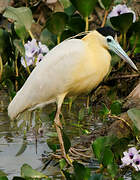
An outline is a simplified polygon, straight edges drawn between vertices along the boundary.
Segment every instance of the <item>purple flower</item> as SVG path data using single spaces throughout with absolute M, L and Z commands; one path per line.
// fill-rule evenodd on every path
M 40 42 L 39 43 L 39 49 L 40 47 L 39 52 L 44 54 L 48 53 L 49 50 L 48 47 Z
M 137 171 L 139 171 L 140 169 L 140 154 L 137 154 L 136 156 L 135 154 L 132 165 L 135 169 Z
M 34 62 L 34 58 L 30 58 L 26 56 L 25 55 L 25 60 L 22 56 L 21 59 L 21 64 L 26 68 L 28 66 L 32 65 Z M 26 60 L 26 64 L 25 62 Z
M 33 40 L 29 41 L 24 45 L 25 49 L 25 61 L 23 57 L 21 57 L 21 64 L 25 67 L 35 64 L 33 65 L 37 65 L 43 58 L 45 54 L 46 55 L 47 54 L 49 50 L 48 47 L 40 42 L 37 45 L 36 39 L 31 39 Z M 26 60 L 26 64 L 25 62 Z
M 29 42 L 24 45 L 25 49 L 25 55 L 30 58 L 32 58 L 39 50 L 37 43 L 35 39 L 32 39 L 32 41 L 27 41 Z
M 112 18 L 110 17 L 118 16 L 122 14 L 129 13 L 133 13 L 133 22 L 137 21 L 136 20 L 136 16 L 135 12 L 130 9 L 132 8 L 128 8 L 125 4 L 123 5 L 120 4 L 118 5 L 112 8 L 114 9 L 109 13 L 107 18 Z
M 134 156 L 138 154 L 138 152 L 135 147 L 131 147 L 133 148 L 129 148 L 128 153 L 127 151 L 123 152 L 124 156 L 125 157 L 121 158 L 123 164 L 120 166 L 123 167 L 129 165 L 134 162 L 133 161 Z

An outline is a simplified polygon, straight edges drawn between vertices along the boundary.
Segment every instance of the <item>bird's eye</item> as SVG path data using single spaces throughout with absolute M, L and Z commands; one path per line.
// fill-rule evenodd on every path
M 109 38 L 107 38 L 107 42 L 111 42 L 112 40 Z

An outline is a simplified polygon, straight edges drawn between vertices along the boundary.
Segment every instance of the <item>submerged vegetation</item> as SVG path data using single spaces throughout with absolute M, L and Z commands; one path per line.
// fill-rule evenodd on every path
M 119 42 L 127 53 L 133 60 L 139 70 L 140 64 L 140 11 L 135 11 L 135 6 L 140 7 L 140 2 L 128 0 L 127 1 L 119 0 L 64 0 L 48 1 L 42 0 L 38 1 L 34 0 L 10 1 L 6 1 L 2 0 L 0 10 L 1 11 L 0 18 L 0 90 L 6 91 L 10 100 L 14 97 L 16 93 L 22 86 L 33 69 L 51 49 L 64 40 L 71 37 L 81 38 L 90 31 L 99 27 L 110 26 L 115 30 Z M 75 158 L 73 154 L 76 148 L 73 148 L 66 131 L 62 132 L 66 152 L 69 152 L 70 159 L 75 159 L 72 163 L 72 168 L 61 157 L 59 153 L 59 145 L 47 139 L 47 144 L 52 151 L 53 157 L 57 157 L 56 163 L 59 167 L 60 174 L 60 178 L 68 180 L 96 180 L 111 179 L 124 180 L 127 173 L 134 180 L 140 179 L 140 126 L 139 122 L 140 118 L 140 94 L 139 85 L 129 96 L 129 94 L 139 82 L 139 73 L 134 71 L 127 65 L 120 61 L 120 58 L 112 53 L 112 60 L 109 74 L 95 91 L 90 93 L 87 98 L 87 104 L 79 108 L 76 115 L 77 123 L 71 125 L 80 131 L 86 142 L 86 146 L 91 150 L 89 154 L 82 152 L 81 143 L 79 151 Z M 21 168 L 21 177 L 13 177 L 13 179 L 42 179 L 46 180 L 53 179 L 53 177 L 49 177 L 43 172 L 39 172 L 35 170 L 28 164 L 24 164 Z M 104 123 L 102 127 L 93 132 L 82 124 L 83 119 L 88 119 Z M 36 125 L 35 136 L 42 131 L 39 111 L 36 112 Z M 19 127 L 23 129 L 24 135 L 24 140 L 26 140 L 26 134 L 30 126 L 30 122 L 23 121 Z M 73 99 L 67 99 L 64 103 L 69 105 L 69 110 L 76 105 Z M 51 122 L 54 118 L 55 112 L 53 109 L 47 117 Z M 8 179 L 6 174 L 0 170 L 0 180 L 4 180 Z M 43 170 L 51 162 L 46 155 Z M 17 154 L 19 155 L 23 153 L 26 147 L 25 143 Z M 93 168 L 95 161 L 99 165 L 95 168 Z M 64 120 L 63 114 L 61 119 Z M 83 160 L 82 157 L 88 158 Z M 80 162 L 76 159 L 80 158 Z

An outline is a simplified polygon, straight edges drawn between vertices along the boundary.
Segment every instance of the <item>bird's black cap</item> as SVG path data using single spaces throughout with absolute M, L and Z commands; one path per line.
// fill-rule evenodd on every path
M 107 26 L 102 28 L 97 28 L 96 31 L 97 31 L 104 36 L 109 36 L 109 35 L 113 37 L 114 38 L 116 34 L 119 35 L 119 32 L 112 29 L 111 27 Z

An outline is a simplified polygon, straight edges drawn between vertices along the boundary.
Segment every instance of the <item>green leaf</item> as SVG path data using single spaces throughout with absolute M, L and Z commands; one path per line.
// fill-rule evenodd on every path
M 128 115 L 138 130 L 140 131 L 140 109 L 138 108 L 131 108 L 133 109 L 129 109 L 127 112 Z
M 14 176 L 12 180 L 26 180 L 24 178 L 17 176 L 15 176 L 15 178 Z
M 47 144 L 52 151 L 53 149 L 53 152 L 57 152 L 56 151 L 59 147 L 59 145 L 55 144 L 53 144 L 55 143 L 50 140 L 51 139 L 47 139 Z
M 13 41 L 14 45 L 19 52 L 20 52 L 23 57 L 25 56 L 25 49 L 23 44 L 21 40 L 16 39 Z
M 0 54 L 4 53 L 5 51 L 8 47 L 8 43 L 10 43 L 9 38 L 9 33 L 6 31 L 0 28 Z
M 64 12 L 68 15 L 70 16 L 75 12 L 75 8 L 74 7 L 69 0 L 59 0 L 61 4 L 64 8 Z
M 24 178 L 45 178 L 46 176 L 46 175 L 37 171 L 33 169 L 32 168 L 32 167 L 27 164 L 24 164 L 21 168 L 21 176 Z
M 139 180 L 140 178 L 140 172 L 135 172 L 134 174 L 133 172 L 132 179 L 133 180 Z
M 23 154 L 27 147 L 27 143 L 28 145 L 27 141 L 23 141 L 23 143 L 19 150 L 16 154 L 16 156 L 18 156 L 22 154 Z
M 110 10 L 109 9 L 113 2 L 113 0 L 98 0 L 99 3 L 102 8 L 106 10 Z
M 29 33 L 27 32 L 25 27 L 24 24 L 17 22 L 15 22 L 14 25 L 14 29 L 16 33 L 21 40 L 24 40 L 28 38 L 29 37 Z
M 71 30 L 77 33 L 77 34 L 84 31 L 85 29 L 85 21 L 79 16 L 81 15 L 77 15 L 77 14 L 73 16 L 72 15 L 69 21 L 69 24 L 68 24 Z
M 9 6 L 8 6 L 5 11 L 3 15 L 4 17 L 12 19 L 18 23 L 21 24 L 23 24 L 27 30 L 30 30 L 33 20 L 32 13 L 30 9 L 31 8 L 26 7 L 22 7 L 16 8 Z
M 105 116 L 107 116 L 110 112 L 108 108 L 107 108 L 105 104 L 102 104 L 102 109 L 100 109 L 99 114 L 104 117 Z
M 110 19 L 111 23 L 113 26 L 115 28 L 121 32 L 122 33 L 126 33 L 133 22 L 133 13 L 124 13 L 126 14 L 122 14 L 120 15 L 115 17 L 111 17 Z
M 97 0 L 86 0 L 88 1 L 84 0 L 70 0 L 71 2 L 80 13 L 83 17 L 87 17 L 93 12 L 93 8 L 94 9 L 97 2 Z
M 7 180 L 9 179 L 5 176 L 0 176 L 0 180 Z
M 67 154 L 71 146 L 71 144 L 70 140 L 62 128 L 61 132 L 62 130 L 62 136 L 64 144 L 64 146 L 66 153 Z
M 40 41 L 44 44 L 46 44 L 49 48 L 49 49 L 53 48 L 56 44 L 57 43 L 57 39 L 56 35 L 55 35 L 49 31 L 48 30 L 46 27 L 41 33 L 40 36 Z
M 46 26 L 48 30 L 54 34 L 56 34 L 58 36 L 62 35 L 61 34 L 64 30 L 68 21 L 68 17 L 66 13 L 62 12 L 57 12 L 53 14 L 52 14 L 47 21 Z
M 114 101 L 111 105 L 111 112 L 112 114 L 119 115 L 121 112 L 122 107 L 122 103 L 119 101 Z
M 65 168 L 63 167 L 65 167 L 67 163 L 66 163 L 65 159 L 60 159 L 59 163 L 60 167 L 61 170 Z
M 112 136 L 103 136 L 105 137 L 100 137 L 95 140 L 92 144 L 92 148 L 96 158 L 101 162 L 103 161 L 104 154 L 105 150 L 105 148 L 108 148 L 106 147 L 110 148 L 114 145 L 112 144 L 115 144 L 118 139 L 116 138 L 118 137 Z
M 115 177 L 118 173 L 118 167 L 116 163 L 113 162 L 107 165 L 107 169 L 112 178 L 116 178 Z
M 112 151 L 109 149 L 111 148 L 105 147 L 103 154 L 103 157 L 102 162 L 105 167 L 106 167 L 110 164 L 113 163 L 114 156 L 113 155 Z
M 74 168 L 75 180 L 88 180 L 90 176 L 90 169 L 85 167 L 84 165 L 79 163 L 75 161 L 73 161 L 73 163 L 72 163 Z

